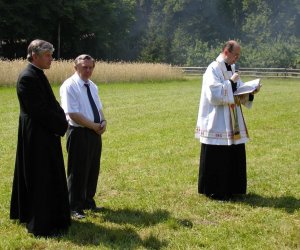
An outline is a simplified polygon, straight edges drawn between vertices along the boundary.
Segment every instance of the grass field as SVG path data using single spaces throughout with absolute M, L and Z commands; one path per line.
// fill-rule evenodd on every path
M 60 238 L 35 238 L 27 233 L 23 226 L 9 220 L 9 207 L 17 137 L 18 105 L 14 88 L 0 88 L 0 175 L 0 249 L 271 249 L 300 249 L 300 117 L 299 113 L 300 97 L 300 84 L 298 80 L 263 79 L 261 92 L 256 96 L 253 108 L 249 110 L 243 109 L 251 139 L 247 144 L 248 194 L 243 200 L 221 203 L 197 194 L 198 163 L 200 146 L 198 141 L 194 139 L 194 131 L 197 115 L 200 92 L 200 80 L 195 78 L 183 81 L 172 81 L 161 83 L 120 83 L 99 85 L 100 94 L 108 122 L 108 129 L 103 138 L 103 154 L 100 177 L 96 199 L 99 205 L 103 205 L 107 210 L 96 214 L 89 213 L 85 220 L 74 221 L 68 234 Z M 54 91 L 58 98 L 58 87 L 54 86 Z M 65 137 L 62 142 L 65 148 Z

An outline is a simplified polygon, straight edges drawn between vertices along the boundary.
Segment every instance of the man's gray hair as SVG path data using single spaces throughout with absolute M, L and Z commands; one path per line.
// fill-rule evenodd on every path
M 35 54 L 39 55 L 45 52 L 49 52 L 53 53 L 54 52 L 54 48 L 52 44 L 46 41 L 38 39 L 34 40 L 29 44 L 27 51 L 27 60 L 31 62 L 33 59 L 32 55 Z

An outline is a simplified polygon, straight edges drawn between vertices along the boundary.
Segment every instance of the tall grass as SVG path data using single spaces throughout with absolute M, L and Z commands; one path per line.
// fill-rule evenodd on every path
M 200 80 L 191 79 L 187 81 L 173 81 L 162 83 L 148 83 L 108 84 L 100 85 L 99 89 L 108 122 L 107 132 L 103 136 L 103 149 L 101 171 L 96 198 L 97 204 L 105 206 L 106 210 L 100 213 L 89 213 L 86 219 L 79 221 L 73 221 L 70 231 L 61 238 L 36 238 L 26 233 L 25 227 L 9 220 L 9 207 L 17 137 L 18 105 L 14 88 L 0 88 L 0 171 L 1 175 L 0 190 L 0 249 L 231 249 L 300 249 L 300 142 L 299 96 L 300 85 L 296 80 L 264 79 L 261 91 L 255 98 L 252 110 L 243 109 L 251 139 L 247 146 L 248 182 L 248 195 L 240 200 L 221 203 L 197 194 L 197 181 L 200 145 L 194 138 L 194 133 L 200 94 Z M 64 155 L 66 159 L 65 138 L 63 138 Z M 58 97 L 58 86 L 54 86 L 54 91 Z
M 184 78 L 181 70 L 170 65 L 159 63 L 155 64 L 151 63 L 143 63 L 105 62 L 97 61 L 93 74 L 92 80 L 98 83 L 125 82 L 162 81 L 180 79 Z M 28 62 L 24 60 L 0 60 L 0 86 L 8 86 L 15 85 L 19 74 L 26 66 Z M 63 60 L 59 61 L 53 61 L 50 70 L 44 70 L 50 82 L 56 84 L 61 84 L 66 79 L 74 73 L 74 68 L 73 61 L 67 60 Z

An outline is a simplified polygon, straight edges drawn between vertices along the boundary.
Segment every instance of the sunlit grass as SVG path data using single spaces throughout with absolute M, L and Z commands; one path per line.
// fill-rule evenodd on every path
M 248 195 L 241 201 L 220 203 L 210 200 L 197 194 L 197 185 L 199 154 L 200 147 L 198 141 L 193 138 L 197 115 L 201 85 L 199 79 L 191 79 L 184 81 L 171 81 L 163 83 L 155 83 L 99 84 L 99 90 L 108 122 L 108 129 L 103 138 L 103 155 L 97 195 L 97 203 L 104 206 L 106 211 L 96 214 L 89 213 L 86 219 L 74 222 L 68 234 L 58 239 L 37 239 L 26 233 L 25 227 L 9 220 L 9 206 L 17 136 L 18 104 L 14 88 L 0 88 L 0 137 L 0 171 L 1 175 L 0 190 L 0 249 L 271 249 L 300 249 L 300 157 L 300 121 L 299 117 L 300 85 L 296 80 L 264 79 L 261 91 L 256 97 L 252 110 L 243 109 L 251 139 L 247 146 L 248 180 Z M 54 86 L 54 92 L 58 97 L 58 87 Z M 65 157 L 65 138 L 62 139 Z

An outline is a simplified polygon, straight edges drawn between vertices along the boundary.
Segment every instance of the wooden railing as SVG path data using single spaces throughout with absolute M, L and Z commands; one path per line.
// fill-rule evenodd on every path
M 282 68 L 239 68 L 239 71 L 242 76 L 261 77 L 274 77 L 293 78 L 300 78 L 300 69 Z M 190 75 L 201 75 L 205 73 L 206 67 L 180 67 L 178 68 L 182 69 L 185 74 Z

